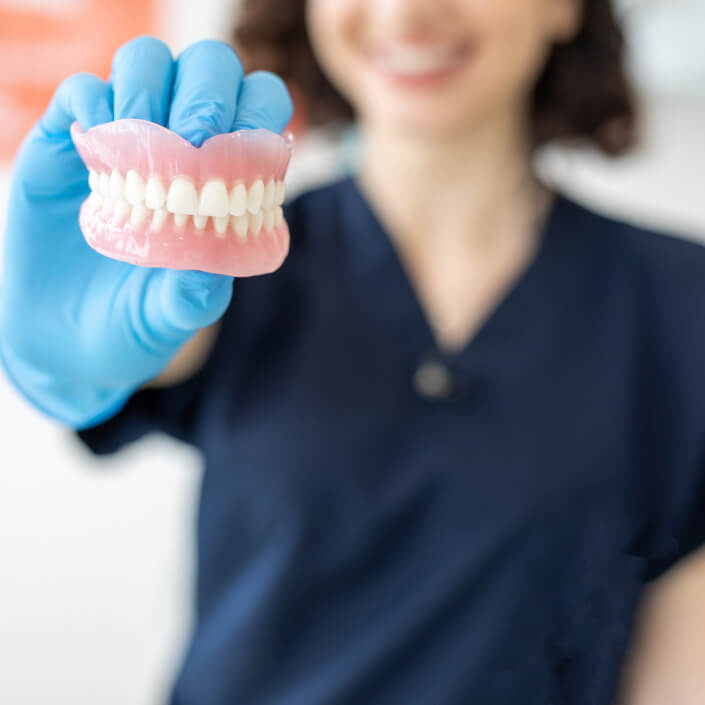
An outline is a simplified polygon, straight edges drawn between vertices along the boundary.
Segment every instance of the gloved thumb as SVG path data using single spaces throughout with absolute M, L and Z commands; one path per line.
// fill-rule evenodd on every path
M 229 306 L 232 296 L 234 277 L 194 270 L 178 270 L 164 269 L 156 272 L 150 277 L 144 299 L 144 323 L 152 340 L 181 343 L 194 332 L 215 322 L 222 316 Z

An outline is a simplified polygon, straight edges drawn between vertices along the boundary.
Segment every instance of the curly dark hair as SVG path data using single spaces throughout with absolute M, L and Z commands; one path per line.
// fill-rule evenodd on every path
M 556 139 L 591 143 L 609 155 L 618 155 L 628 150 L 635 142 L 637 122 L 636 100 L 624 67 L 625 41 L 609 0 L 584 0 L 583 26 L 571 41 L 555 46 L 535 87 L 533 98 L 533 137 L 536 148 Z M 308 38 L 305 20 L 305 0 L 242 0 L 237 22 L 232 34 L 233 43 L 240 55 L 246 70 L 265 69 L 278 73 L 305 101 L 306 115 L 311 125 L 322 125 L 336 121 L 353 119 L 353 109 L 332 86 L 317 63 Z

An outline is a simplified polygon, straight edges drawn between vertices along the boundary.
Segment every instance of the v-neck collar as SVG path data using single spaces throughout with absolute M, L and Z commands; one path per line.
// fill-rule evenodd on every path
M 539 241 L 530 261 L 502 294 L 462 348 L 456 351 L 449 351 L 438 346 L 432 327 L 409 276 L 389 235 L 361 192 L 354 176 L 349 176 L 341 183 L 343 199 L 340 225 L 344 235 L 346 260 L 361 278 L 362 296 L 368 299 L 374 315 L 387 332 L 404 344 L 412 362 L 422 357 L 434 357 L 457 369 L 498 366 L 526 361 L 528 352 L 526 345 L 533 346 L 540 342 L 544 325 L 550 323 L 555 312 L 553 298 L 556 282 L 550 278 L 560 272 L 562 236 L 571 220 L 571 211 L 578 207 L 557 192 L 542 223 Z

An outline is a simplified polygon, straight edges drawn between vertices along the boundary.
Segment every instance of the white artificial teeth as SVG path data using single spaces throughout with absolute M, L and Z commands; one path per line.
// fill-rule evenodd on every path
M 208 220 L 208 216 L 199 214 L 195 214 L 193 217 L 195 227 L 197 231 L 203 231 L 205 228 Z
M 276 184 L 273 179 L 270 179 L 265 186 L 262 207 L 264 210 L 268 210 L 272 208 L 275 204 L 276 190 Z
M 286 189 L 284 180 L 277 182 L 277 189 L 275 199 L 275 205 L 280 206 L 284 203 L 285 197 L 285 193 Z
M 169 188 L 167 196 L 167 210 L 175 214 L 192 215 L 196 214 L 198 205 L 198 197 L 195 187 L 191 181 L 183 177 L 176 177 L 172 182 Z
M 117 201 L 125 198 L 125 184 L 124 179 L 121 173 L 114 169 L 112 172 L 110 179 L 110 197 Z
M 264 185 L 262 180 L 258 178 L 250 187 L 248 193 L 247 208 L 250 213 L 254 215 L 261 209 L 264 195 Z
M 229 214 L 229 197 L 227 189 L 223 180 L 219 179 L 211 179 L 202 187 L 198 208 L 198 213 L 205 216 L 210 216 L 223 217 Z
M 99 191 L 102 196 L 106 198 L 110 197 L 110 177 L 106 172 L 101 172 L 99 176 Z
M 185 225 L 189 215 L 182 213 L 174 213 L 174 219 L 175 225 L 180 228 Z
M 246 240 L 249 224 L 249 220 L 247 215 L 242 215 L 238 216 L 233 216 L 233 227 L 235 231 L 237 236 L 242 240 Z
M 262 227 L 264 216 L 263 212 L 260 210 L 255 214 L 250 214 L 250 229 L 255 237 L 258 235 Z
M 103 200 L 101 207 L 101 214 L 106 218 L 112 215 L 114 208 L 114 201 L 108 197 Z
M 130 222 L 133 227 L 136 227 L 142 224 L 146 219 L 150 212 L 143 204 L 139 203 L 133 206 L 130 218 Z
M 279 206 L 278 205 L 275 209 L 275 226 L 279 226 L 283 223 L 284 219 L 283 214 L 283 209 Z
M 234 216 L 244 216 L 247 210 L 247 202 L 248 196 L 246 186 L 242 183 L 238 183 L 232 190 L 230 196 L 230 213 Z
M 151 209 L 159 209 L 163 208 L 166 200 L 166 191 L 164 185 L 158 177 L 153 176 L 148 179 L 145 191 L 145 205 Z
M 229 214 L 224 216 L 215 216 L 213 219 L 217 237 L 224 238 L 228 225 L 230 218 Z
M 273 209 L 270 208 L 264 211 L 264 216 L 263 227 L 268 231 L 272 230 L 274 225 L 274 221 L 275 215 Z
M 152 225 L 155 230 L 160 230 L 166 222 L 168 215 L 168 211 L 164 208 L 159 208 L 154 211 Z
M 131 208 L 129 204 L 123 197 L 115 202 L 114 216 L 118 223 L 122 223 L 127 217 L 130 213 Z
M 94 212 L 100 210 L 104 197 L 97 191 L 92 191 L 88 199 L 88 207 L 91 212 Z
M 89 170 L 89 186 L 91 191 L 96 192 L 99 190 L 99 185 L 100 181 L 99 174 L 93 170 Z
M 134 170 L 128 170 L 125 181 L 125 197 L 128 202 L 134 206 L 143 202 L 145 198 L 145 183 L 140 174 Z

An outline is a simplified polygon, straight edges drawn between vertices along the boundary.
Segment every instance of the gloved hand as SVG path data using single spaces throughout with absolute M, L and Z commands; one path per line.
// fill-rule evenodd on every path
M 234 278 L 202 272 L 139 267 L 105 257 L 88 247 L 78 226 L 79 207 L 89 193 L 88 173 L 74 147 L 68 130 L 75 119 L 85 129 L 117 118 L 141 118 L 165 125 L 197 146 L 214 134 L 260 126 L 280 133 L 291 119 L 291 99 L 282 81 L 271 73 L 255 72 L 244 78 L 241 64 L 232 49 L 222 42 L 204 41 L 191 45 L 175 61 L 165 44 L 148 36 L 130 41 L 115 54 L 109 83 L 89 74 L 76 74 L 62 82 L 45 114 L 26 137 L 15 163 L 4 242 L 3 272 L 0 293 L 0 358 L 13 384 L 34 405 L 53 418 L 80 430 L 116 415 L 137 388 L 160 373 L 178 350 L 195 332 L 220 318 L 230 303 Z

